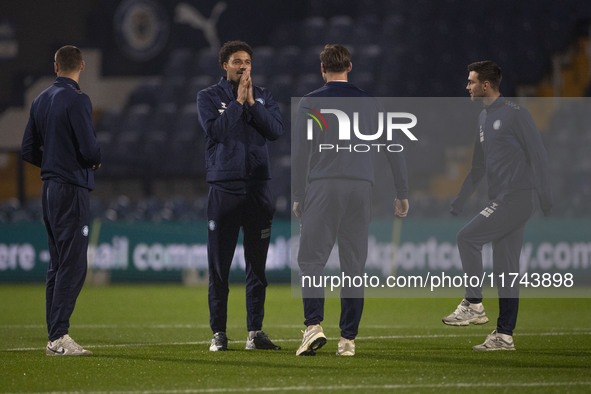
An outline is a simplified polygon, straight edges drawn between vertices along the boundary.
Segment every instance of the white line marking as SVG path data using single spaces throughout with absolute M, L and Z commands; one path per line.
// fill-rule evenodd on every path
M 356 340 L 392 339 L 424 339 L 447 338 L 470 337 L 482 337 L 483 333 L 474 333 L 466 334 L 441 334 L 419 335 L 403 335 L 381 336 L 369 336 L 357 337 Z M 113 344 L 101 345 L 86 345 L 83 347 L 91 349 L 106 348 L 131 347 L 166 346 L 204 345 L 210 343 L 210 339 L 206 341 L 174 342 L 158 343 Z M 516 336 L 560 336 L 571 335 L 575 336 L 586 335 L 591 335 L 591 331 L 585 332 L 557 332 L 535 333 L 520 333 Z M 35 351 L 45 349 L 43 348 L 11 348 L 2 351 Z M 301 338 L 290 338 L 286 339 L 274 339 L 277 343 L 286 342 L 300 342 Z M 240 343 L 245 342 L 244 340 L 229 340 L 229 343 Z M 338 337 L 328 337 L 329 340 L 338 340 Z
M 125 394 L 153 393 L 172 394 L 215 393 L 246 392 L 287 391 L 311 391 L 334 390 L 394 390 L 398 389 L 403 390 L 413 390 L 427 388 L 502 388 L 513 387 L 517 388 L 526 387 L 561 387 L 584 386 L 591 386 L 591 381 L 582 381 L 580 382 L 517 382 L 513 383 L 509 382 L 499 383 L 450 383 L 428 384 L 395 384 L 373 385 L 342 385 L 320 386 L 297 386 L 277 387 L 223 388 L 171 390 L 111 391 L 108 392 L 96 391 L 88 393 L 93 394 L 104 394 L 108 393 Z

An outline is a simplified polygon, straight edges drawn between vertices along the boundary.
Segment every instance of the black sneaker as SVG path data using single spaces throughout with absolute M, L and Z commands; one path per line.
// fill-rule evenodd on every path
M 274 344 L 263 331 L 257 330 L 259 331 L 250 331 L 247 339 L 246 346 L 246 350 L 259 349 L 275 350 L 279 350 L 282 348 Z
M 228 350 L 227 346 L 228 342 L 228 339 L 225 332 L 218 332 L 214 334 L 209 350 L 212 351 L 224 351 Z

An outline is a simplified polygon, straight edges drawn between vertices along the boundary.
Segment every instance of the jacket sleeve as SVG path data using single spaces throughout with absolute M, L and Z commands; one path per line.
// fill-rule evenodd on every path
M 475 142 L 471 169 L 464 181 L 458 196 L 452 201 L 450 211 L 454 215 L 456 215 L 462 211 L 466 202 L 474 192 L 476 188 L 484 176 L 486 171 L 483 151 L 479 139 L 478 135 Z
M 553 200 L 550 185 L 548 171 L 548 159 L 546 150 L 543 144 L 541 136 L 530 114 L 526 110 L 522 109 L 517 113 L 517 122 L 516 133 L 528 159 L 533 173 L 534 183 L 540 202 L 540 206 L 545 216 L 549 214 L 553 204 Z
M 306 105 L 304 103 L 305 97 L 300 102 L 296 113 L 292 115 L 296 117 L 292 123 L 294 126 L 291 131 L 291 147 L 292 145 L 291 158 L 292 169 L 291 173 L 292 195 L 293 200 L 300 203 L 304 200 L 308 177 L 310 156 L 310 141 L 307 140 L 306 133 L 306 121 L 303 109 Z
M 387 150 L 382 150 L 386 156 L 393 176 L 396 189 L 396 197 L 399 199 L 408 199 L 408 176 L 405 155 L 403 151 L 399 152 L 387 152 Z M 392 143 L 401 145 L 401 141 L 398 133 L 393 133 Z
M 408 173 L 404 151 L 396 152 L 388 152 L 387 149 L 381 149 L 382 154 L 385 155 L 390 167 L 391 172 L 393 176 L 396 190 L 396 198 L 401 200 L 408 198 Z M 366 113 L 376 113 L 374 112 L 386 113 L 386 111 L 381 103 L 374 98 L 367 98 L 362 101 Z M 386 138 L 386 133 L 382 134 L 379 141 L 385 145 L 392 143 L 402 146 L 401 141 L 400 133 L 392 133 L 392 140 L 388 141 Z M 371 130 L 375 130 L 379 127 L 374 121 L 374 119 L 378 119 L 380 115 L 376 114 L 369 117 L 372 123 L 368 129 Z
M 80 94 L 73 102 L 69 112 L 69 118 L 78 146 L 78 151 L 85 163 L 89 168 L 101 164 L 101 153 L 99 145 L 96 139 L 96 135 L 92 121 L 92 106 L 89 97 L 84 94 Z
M 277 104 L 268 90 L 262 90 L 265 104 L 264 105 L 255 100 L 255 104 L 247 109 L 252 116 L 252 120 L 254 123 L 255 128 L 262 136 L 271 141 L 275 140 L 283 134 L 284 128 L 280 111 Z
M 21 147 L 21 156 L 23 160 L 32 164 L 38 167 L 41 167 L 43 155 L 43 144 L 42 139 L 37 129 L 33 115 L 33 108 L 31 108 L 29 119 L 25 129 Z
M 238 101 L 232 100 L 221 114 L 214 103 L 208 88 L 199 92 L 197 96 L 197 106 L 200 122 L 207 136 L 213 141 L 217 143 L 223 142 L 231 133 L 236 124 L 240 121 L 244 108 Z
M 408 199 L 408 179 L 406 161 L 403 152 L 396 153 L 386 153 L 394 179 L 396 190 L 396 197 L 399 199 Z

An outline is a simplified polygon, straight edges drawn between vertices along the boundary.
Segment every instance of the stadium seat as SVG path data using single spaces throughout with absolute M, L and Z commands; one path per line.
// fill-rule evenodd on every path
M 179 48 L 172 51 L 165 65 L 164 69 L 163 74 L 165 78 L 186 78 L 189 74 L 191 65 L 191 61 L 194 55 L 193 51 L 191 49 L 183 48 Z
M 319 41 L 321 43 L 326 42 L 327 35 L 326 30 L 327 23 L 325 18 L 320 16 L 311 16 L 304 19 L 301 25 L 299 34 L 298 35 L 300 39 L 299 45 L 303 47 L 308 47 L 312 45 L 318 45 Z
M 190 79 L 188 83 L 188 87 L 185 92 L 185 97 L 183 103 L 181 103 L 181 106 L 187 104 L 192 103 L 196 106 L 196 100 L 198 92 L 208 87 L 217 83 L 218 79 L 213 76 L 209 75 L 198 75 Z
M 122 109 L 117 107 L 105 109 L 101 114 L 95 127 L 96 131 L 103 130 L 113 132 L 117 132 L 121 129 L 122 125 L 123 113 Z
M 294 94 L 300 97 L 323 86 L 324 82 L 320 73 L 321 72 L 311 73 L 301 74 L 298 78 L 297 83 L 294 90 L 292 87 Z
M 149 105 L 145 104 L 137 104 L 127 110 L 123 121 L 123 125 L 122 132 L 120 135 L 120 139 L 125 137 L 125 135 L 137 132 L 144 132 L 148 126 L 150 122 L 150 118 L 152 111 Z
M 376 74 L 380 68 L 382 61 L 381 57 L 383 53 L 381 46 L 376 44 L 366 45 L 355 46 L 356 50 L 352 55 L 353 73 L 360 72 L 368 72 L 374 74 Z
M 281 48 L 276 51 L 276 55 L 273 61 L 274 67 L 273 73 L 287 74 L 296 75 L 300 73 L 301 58 L 302 54 L 302 50 L 297 46 L 293 45 L 289 45 Z
M 223 75 L 223 70 L 219 64 L 218 59 L 218 51 L 213 49 L 205 48 L 198 51 L 195 56 L 192 63 L 191 68 L 191 76 L 208 75 L 214 76 L 217 75 Z
M 300 21 L 285 21 L 285 22 L 276 27 L 269 38 L 269 42 L 277 51 L 286 46 L 290 46 L 295 44 L 299 45 L 299 41 L 294 42 L 294 32 L 299 31 L 300 27 Z
M 140 83 L 131 93 L 128 98 L 127 102 L 126 107 L 130 107 L 139 104 L 147 104 L 151 106 L 155 106 L 158 100 L 158 96 L 160 88 L 160 78 L 150 78 Z
M 183 78 L 173 78 L 166 80 L 164 80 L 159 90 L 157 104 L 158 105 L 170 103 L 178 105 L 183 105 L 186 95 L 187 84 L 187 80 Z
M 320 61 L 319 56 L 323 49 L 324 49 L 324 45 L 313 45 L 304 48 L 301 54 L 300 69 L 300 74 L 314 73 L 318 73 L 320 76 Z
M 255 74 L 254 71 L 256 70 L 253 70 L 253 74 L 251 74 L 251 78 L 253 82 L 256 86 L 266 88 L 268 87 L 267 78 L 265 74 L 261 74 L 257 72 Z
M 291 74 L 277 74 L 269 81 L 269 85 L 268 87 L 276 101 L 285 104 L 289 106 L 291 101 L 291 96 L 296 93 L 293 93 L 294 79 Z
M 110 200 L 107 208 L 104 213 L 104 218 L 112 221 L 131 219 L 131 214 L 133 210 L 133 205 L 132 201 L 128 196 L 124 195 L 120 195 Z
M 399 48 L 407 45 L 406 40 L 406 29 L 407 25 L 405 17 L 400 13 L 393 13 L 385 16 L 381 28 L 381 34 L 376 32 L 376 36 L 377 40 L 383 48 L 388 48 L 388 50 L 395 48 Z
M 337 15 L 332 17 L 328 21 L 327 25 L 326 38 L 326 43 L 337 43 L 348 44 L 352 41 L 352 37 L 357 34 L 355 28 L 353 18 L 347 15 Z
M 173 131 L 168 142 L 168 155 L 170 159 L 163 162 L 164 169 L 168 174 L 180 176 L 198 175 L 204 173 L 204 133 L 200 125 L 196 104 L 187 104 L 179 110 Z
M 162 130 L 171 133 L 173 128 L 176 117 L 178 106 L 173 103 L 165 103 L 161 104 L 154 109 L 149 123 L 146 128 L 146 132 L 158 131 Z
M 361 89 L 373 95 L 374 85 L 374 75 L 370 72 L 357 72 L 351 75 L 350 80 L 354 84 Z
M 262 74 L 263 76 L 267 76 L 276 71 L 275 60 L 276 55 L 273 47 L 269 46 L 261 46 L 253 48 L 252 65 L 252 69 L 253 73 Z

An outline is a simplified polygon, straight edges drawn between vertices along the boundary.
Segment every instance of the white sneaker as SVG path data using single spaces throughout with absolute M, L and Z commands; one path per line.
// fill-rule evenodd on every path
M 354 356 L 355 354 L 355 344 L 354 340 L 349 340 L 342 338 L 341 338 L 338 344 L 336 355 L 343 356 Z
M 508 350 L 515 350 L 514 342 L 511 335 L 504 334 L 498 333 L 495 329 L 491 334 L 487 336 L 486 340 L 481 345 L 477 345 L 472 348 L 473 350 L 480 351 Z
M 314 356 L 316 351 L 326 344 L 327 340 L 320 325 L 312 325 L 314 326 L 309 326 L 306 330 L 302 331 L 303 335 L 302 343 L 299 348 L 296 352 L 296 356 Z
M 54 341 L 48 342 L 46 349 L 46 355 L 51 356 L 82 356 L 91 355 L 92 352 L 84 349 L 78 344 L 67 334 L 66 334 Z
M 464 299 L 463 299 L 456 309 L 453 313 L 443 318 L 442 320 L 444 324 L 456 326 L 466 326 L 471 323 L 477 325 L 488 323 L 489 320 L 484 310 L 482 303 L 475 304 L 471 303 Z
M 228 346 L 228 339 L 225 332 L 219 332 L 215 333 L 211 341 L 209 351 L 227 351 L 228 349 L 227 344 Z

